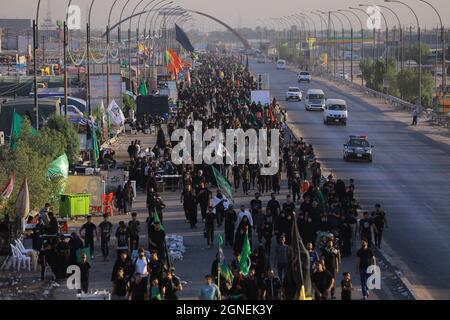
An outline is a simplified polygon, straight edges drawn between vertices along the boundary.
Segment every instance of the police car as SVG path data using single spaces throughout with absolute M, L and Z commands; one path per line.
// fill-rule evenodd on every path
M 359 136 L 353 135 L 349 137 L 349 141 L 344 145 L 343 156 L 344 161 L 357 160 L 364 160 L 372 162 L 373 156 L 373 150 L 374 146 L 369 143 L 367 136 Z

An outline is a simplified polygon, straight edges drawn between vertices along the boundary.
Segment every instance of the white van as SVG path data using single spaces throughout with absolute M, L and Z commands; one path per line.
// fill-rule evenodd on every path
M 345 126 L 347 122 L 348 116 L 348 111 L 347 106 L 345 101 L 341 99 L 327 99 L 325 109 L 323 112 L 323 118 L 324 124 L 341 123 Z
M 314 110 L 324 110 L 326 101 L 324 92 L 320 89 L 309 89 L 307 92 L 305 99 L 305 108 L 307 111 Z
M 276 66 L 277 70 L 284 70 L 286 66 L 286 61 L 281 59 L 279 61 L 278 59 Z

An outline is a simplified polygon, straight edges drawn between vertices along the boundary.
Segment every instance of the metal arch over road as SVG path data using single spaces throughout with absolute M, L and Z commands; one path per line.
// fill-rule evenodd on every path
M 251 47 L 248 41 L 237 31 L 224 22 L 212 16 L 202 12 L 183 8 L 183 11 L 185 11 L 197 14 L 208 18 L 222 25 L 223 26 L 237 37 L 243 45 L 245 49 L 249 50 Z M 149 12 L 151 11 L 142 11 L 144 12 L 137 13 L 122 20 L 117 23 L 110 28 L 110 32 L 116 28 L 123 23 L 133 18 Z M 105 32 L 102 36 L 103 37 L 107 36 Z

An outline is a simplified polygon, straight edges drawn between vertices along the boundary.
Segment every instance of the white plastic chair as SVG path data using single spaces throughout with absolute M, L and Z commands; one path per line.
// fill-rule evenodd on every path
M 25 249 L 25 248 L 21 240 L 17 239 L 13 240 L 15 241 L 16 247 L 20 252 L 23 255 L 31 258 L 31 262 L 33 263 L 33 269 L 36 270 L 37 270 L 38 258 L 38 253 L 33 249 Z
M 25 268 L 27 264 L 28 268 L 28 271 L 31 271 L 31 258 L 22 254 L 19 249 L 18 249 L 12 244 L 10 244 L 11 250 L 12 250 L 13 260 L 13 268 L 17 263 L 17 271 L 20 271 L 21 265 L 22 263 L 24 268 Z

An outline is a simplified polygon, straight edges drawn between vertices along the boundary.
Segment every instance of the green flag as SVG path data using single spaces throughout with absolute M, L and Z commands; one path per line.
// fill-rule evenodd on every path
M 139 95 L 142 96 L 147 96 L 148 94 L 147 88 L 144 80 L 142 79 L 141 78 L 139 89 Z
M 10 144 L 12 150 L 15 151 L 17 147 L 17 142 L 20 136 L 22 130 L 24 118 L 20 115 L 14 111 L 13 115 L 12 128 Z M 35 136 L 38 134 L 38 131 L 34 128 L 32 126 L 32 135 Z
M 220 233 L 218 236 L 218 242 L 219 248 L 218 252 L 219 256 L 219 264 L 220 276 L 224 278 L 226 282 L 234 280 L 233 279 L 233 272 L 227 262 L 226 264 L 225 258 L 222 247 L 223 247 L 224 243 L 223 237 Z
M 217 187 L 225 192 L 226 194 L 230 199 L 231 200 L 233 200 L 234 196 L 234 194 L 232 186 L 230 182 L 213 166 L 211 166 L 214 174 L 217 185 Z
M 164 227 L 159 218 L 159 217 L 156 207 L 154 210 L 154 221 L 155 223 L 158 222 L 160 223 L 161 229 L 161 230 L 165 231 Z
M 248 232 L 246 232 L 244 239 L 244 241 L 242 251 L 240 255 L 240 263 L 239 261 L 240 272 L 245 276 L 247 276 L 249 272 L 250 266 L 250 262 L 249 262 L 251 251 L 250 243 L 248 237 Z
M 93 154 L 93 158 L 95 166 L 97 165 L 97 161 L 99 158 L 99 153 L 100 153 L 98 144 L 97 139 L 96 131 L 94 125 L 92 125 L 91 130 L 91 134 Z

